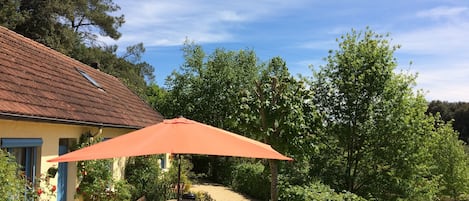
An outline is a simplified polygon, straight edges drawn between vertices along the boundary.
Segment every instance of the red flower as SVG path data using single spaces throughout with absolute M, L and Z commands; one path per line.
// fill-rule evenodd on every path
M 43 191 L 42 190 L 42 189 L 39 188 L 37 191 L 37 193 L 40 197 Z
M 54 184 L 51 189 L 52 192 L 55 192 L 56 190 L 56 186 Z

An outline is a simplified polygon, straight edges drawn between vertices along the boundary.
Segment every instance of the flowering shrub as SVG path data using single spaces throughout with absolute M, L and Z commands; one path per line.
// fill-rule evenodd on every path
M 0 200 L 25 200 L 25 196 L 29 200 L 44 201 L 55 200 L 56 193 L 57 187 L 49 182 L 49 178 L 43 174 L 38 178 L 35 178 L 34 183 L 26 178 L 23 172 L 19 172 L 20 166 L 16 162 L 15 158 L 4 151 L 0 149 Z
M 43 174 L 38 178 L 36 178 L 34 183 L 28 181 L 27 184 L 26 190 L 26 194 L 28 198 L 33 198 L 33 200 L 44 201 L 50 201 L 55 200 L 57 187 L 56 186 L 51 184 L 49 178 Z
M 87 161 L 82 161 L 77 163 L 77 175 L 79 184 L 76 190 L 76 196 L 83 198 L 86 201 L 92 201 L 107 200 L 105 201 L 117 200 L 121 201 L 126 200 L 130 200 L 131 196 L 130 191 L 131 186 L 125 181 L 114 181 L 112 174 L 112 160 L 89 160 Z M 102 137 L 93 137 L 88 133 L 86 133 L 81 136 L 77 149 L 85 147 L 102 141 Z

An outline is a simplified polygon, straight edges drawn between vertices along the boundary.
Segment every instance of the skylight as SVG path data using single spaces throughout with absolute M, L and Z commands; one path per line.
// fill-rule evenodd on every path
M 92 84 L 96 87 L 101 90 L 103 90 L 103 88 L 90 76 L 85 72 L 77 68 L 75 69 L 84 77 Z

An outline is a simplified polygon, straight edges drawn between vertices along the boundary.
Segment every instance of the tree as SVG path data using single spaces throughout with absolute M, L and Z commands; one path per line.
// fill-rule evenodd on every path
M 240 92 L 252 84 L 255 77 L 258 73 L 257 58 L 253 50 L 241 50 L 235 51 L 218 48 L 209 54 L 206 54 L 201 46 L 190 42 L 186 41 L 182 49 L 185 60 L 178 71 L 174 71 L 166 80 L 166 87 L 162 89 L 158 87 L 152 86 L 147 92 L 152 104 L 167 118 L 182 116 L 192 119 L 234 132 L 240 133 L 238 123 L 241 98 Z M 207 176 L 216 182 L 225 183 L 231 181 L 228 177 L 231 177 L 231 167 L 237 159 L 217 157 L 213 158 L 198 157 L 193 156 L 191 161 L 195 164 L 204 164 L 206 167 L 199 167 L 195 166 L 195 170 L 200 171 L 206 171 Z M 163 99 L 158 100 L 154 97 L 160 97 Z M 203 160 L 203 163 L 198 163 Z
M 235 131 L 238 118 L 237 116 L 241 99 L 240 94 L 241 91 L 252 84 L 254 78 L 257 74 L 257 59 L 254 51 L 249 50 L 229 51 L 222 49 L 216 49 L 212 54 L 207 56 L 200 45 L 186 42 L 183 48 L 185 62 L 181 67 L 179 72 L 175 71 L 167 80 L 166 84 L 168 88 L 168 99 L 169 103 L 166 109 L 162 109 L 163 113 L 169 117 L 173 117 L 182 115 L 189 118 L 228 130 Z
M 127 47 L 127 51 L 121 56 L 117 56 L 117 46 L 93 47 L 86 47 L 85 45 L 81 45 L 76 49 L 74 58 L 82 62 L 91 66 L 95 65 L 99 70 L 117 77 L 128 87 L 135 93 L 145 99 L 147 83 L 151 84 L 154 80 L 154 74 L 153 76 L 154 67 L 146 62 L 141 61 L 141 57 L 144 53 L 145 49 L 142 43 L 139 44 Z
M 154 83 L 150 83 L 146 90 L 146 94 L 147 100 L 151 107 L 162 114 L 164 116 L 166 116 L 166 112 L 167 108 L 171 108 L 166 105 L 169 103 L 168 96 L 169 92 L 161 87 Z
M 425 115 L 426 107 L 426 102 L 421 93 L 414 94 L 413 89 L 415 77 L 403 74 L 394 74 L 397 63 L 393 55 L 398 46 L 390 46 L 386 35 L 377 34 L 368 29 L 363 32 L 353 31 L 340 38 L 338 50 L 329 52 L 326 65 L 321 67 L 312 80 L 313 88 L 316 92 L 315 101 L 324 118 L 324 135 L 320 137 L 323 144 L 319 156 L 314 156 L 316 161 L 312 174 L 322 178 L 326 183 L 336 189 L 349 191 L 363 196 L 381 199 L 402 199 L 425 200 L 433 199 L 435 195 L 435 182 L 430 174 L 431 156 L 428 149 L 432 136 L 433 123 L 429 117 Z
M 111 0 L 86 0 L 72 1 L 73 0 L 60 1 L 55 0 L 49 1 L 43 1 L 35 0 L 31 1 L 21 0 L 3 0 L 4 6 L 0 7 L 0 23 L 10 29 L 25 36 L 48 46 L 65 54 L 70 55 L 76 46 L 83 43 L 94 44 L 97 38 L 96 30 L 101 36 L 108 36 L 113 39 L 118 39 L 121 35 L 117 30 L 124 22 L 124 16 L 112 16 L 109 14 L 121 9 Z
M 101 36 L 108 36 L 113 39 L 118 39 L 122 35 L 116 30 L 125 22 L 124 15 L 116 16 L 112 16 L 109 14 L 120 10 L 120 7 L 111 0 L 68 0 L 64 2 L 60 1 L 64 4 L 67 5 L 64 10 L 65 12 L 60 14 L 65 20 L 64 24 L 73 29 L 74 32 L 79 33 L 82 40 L 91 40 L 91 42 L 96 40 L 97 35 L 91 31 L 94 28 L 98 29 Z
M 433 114 L 439 113 L 441 115 L 441 119 L 447 122 L 454 121 L 452 124 L 454 129 L 459 132 L 459 138 L 467 143 L 469 140 L 469 103 L 459 102 L 452 103 L 444 101 L 430 101 L 427 112 Z
M 257 139 L 260 139 L 282 153 L 287 153 L 288 155 L 295 156 L 295 160 L 301 160 L 302 156 L 307 155 L 311 150 L 311 138 L 317 126 L 318 118 L 317 114 L 312 102 L 312 94 L 310 90 L 307 90 L 303 82 L 297 80 L 291 76 L 285 63 L 280 57 L 276 57 L 270 60 L 267 68 L 263 70 L 259 77 L 257 78 L 254 86 L 246 90 L 243 103 L 243 109 L 244 125 L 245 129 L 255 134 Z M 271 200 L 278 200 L 278 161 L 274 160 L 269 160 L 269 164 L 271 177 Z
M 0 25 L 8 28 L 13 29 L 19 24 L 23 23 L 26 17 L 26 12 L 22 11 L 18 11 L 18 7 L 20 6 L 20 2 L 16 0 L 1 0 L 0 3 Z
M 460 200 L 464 196 L 467 198 L 469 191 L 469 159 L 464 150 L 464 142 L 458 139 L 458 133 L 454 131 L 450 123 L 446 123 L 441 120 L 439 116 L 435 116 L 435 140 L 431 148 L 433 156 L 433 161 L 436 163 L 432 173 L 435 175 L 441 176 L 441 180 L 440 185 L 442 189 L 441 196 L 447 196 L 454 200 Z

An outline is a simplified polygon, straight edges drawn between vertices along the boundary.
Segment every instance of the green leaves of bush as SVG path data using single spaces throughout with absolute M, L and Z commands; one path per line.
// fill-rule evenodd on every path
M 0 200 L 23 200 L 23 193 L 25 189 L 25 185 L 24 180 L 17 175 L 18 165 L 13 157 L 12 157 L 6 152 L 0 149 Z
M 232 186 L 236 191 L 244 193 L 256 198 L 263 200 L 268 200 L 270 196 L 270 179 L 264 171 L 264 166 L 260 163 L 241 163 L 235 167 L 233 171 L 233 175 Z
M 309 201 L 345 201 L 343 200 L 350 201 L 366 201 L 366 199 L 360 197 L 352 193 L 348 192 L 336 192 L 328 186 L 319 182 L 313 182 L 306 185 L 301 186 L 297 185 L 288 185 L 281 188 L 280 195 L 280 199 L 283 201 L 296 201 L 300 200 Z

